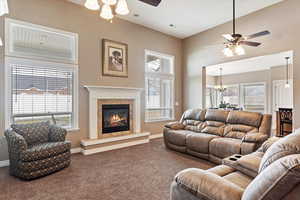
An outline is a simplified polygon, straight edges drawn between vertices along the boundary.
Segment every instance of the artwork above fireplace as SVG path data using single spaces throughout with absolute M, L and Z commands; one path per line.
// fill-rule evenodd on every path
M 102 133 L 105 134 L 124 131 L 129 131 L 130 129 L 130 105 L 128 104 L 103 104 L 102 107 Z

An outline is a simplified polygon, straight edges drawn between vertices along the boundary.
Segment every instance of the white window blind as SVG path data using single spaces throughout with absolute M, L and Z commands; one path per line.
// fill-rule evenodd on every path
M 145 117 L 146 121 L 156 121 L 169 120 L 173 118 L 174 114 L 174 108 L 173 104 L 174 100 L 173 88 L 174 82 L 174 76 L 173 69 L 174 71 L 173 61 L 173 57 L 171 56 L 162 55 L 158 53 L 150 52 L 146 51 L 146 60 L 145 67 L 146 73 L 145 77 L 146 93 L 146 106 Z
M 244 84 L 240 87 L 242 87 L 242 103 L 245 111 L 259 112 L 264 113 L 266 110 L 266 87 L 264 83 L 258 83 L 256 84 Z
M 29 123 L 48 120 L 62 127 L 71 128 L 74 120 L 73 115 L 73 98 L 74 68 L 54 67 L 50 67 L 31 65 L 16 64 L 12 62 L 10 63 L 11 89 L 11 101 L 12 121 L 15 123 Z

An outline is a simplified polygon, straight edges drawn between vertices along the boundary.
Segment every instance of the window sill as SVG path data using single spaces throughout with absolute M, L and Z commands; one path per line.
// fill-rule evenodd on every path
M 80 131 L 80 128 L 69 128 L 67 129 L 66 129 L 68 133 L 72 133 L 75 132 Z
M 174 121 L 177 119 L 173 118 L 167 118 L 169 119 L 164 119 L 150 120 L 145 120 L 145 123 L 150 123 L 163 122 Z

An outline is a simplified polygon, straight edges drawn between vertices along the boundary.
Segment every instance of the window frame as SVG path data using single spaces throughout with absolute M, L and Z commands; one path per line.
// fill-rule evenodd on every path
M 5 59 L 5 103 L 4 101 L 5 107 L 5 129 L 8 129 L 9 127 L 12 123 L 13 122 L 12 117 L 12 106 L 11 102 L 12 90 L 12 84 L 11 69 L 12 69 L 10 65 L 13 64 L 26 65 L 31 66 L 52 67 L 56 67 L 70 69 L 73 73 L 73 80 L 72 103 L 73 101 L 72 110 L 72 124 L 71 128 L 66 129 L 69 131 L 75 131 L 79 130 L 78 107 L 79 102 L 78 101 L 78 66 L 73 64 L 57 63 L 46 61 L 40 61 L 31 59 L 23 58 L 10 57 L 6 56 Z
M 267 88 L 267 83 L 265 82 L 252 82 L 250 83 L 241 83 L 240 86 L 240 107 L 245 108 L 245 98 L 244 96 L 245 92 L 244 90 L 245 86 L 248 86 L 263 85 L 264 87 L 265 96 L 264 101 L 264 111 L 262 112 L 267 113 L 268 108 L 267 107 L 267 97 L 268 93 Z
M 175 120 L 175 86 L 175 56 L 158 52 L 150 50 L 145 49 L 144 63 L 144 67 L 145 73 L 144 72 L 145 86 L 145 120 L 144 118 L 145 123 L 157 122 L 161 122 Z M 171 81 L 171 86 L 170 84 L 171 90 L 171 104 L 170 108 L 171 112 L 171 117 L 169 118 L 151 119 L 153 120 L 147 119 L 147 110 L 151 110 L 151 108 L 147 108 L 147 100 L 148 96 L 146 95 L 148 90 L 148 84 L 147 82 L 148 78 L 158 78 L 161 80 L 167 80 Z M 170 61 L 171 71 L 170 73 L 158 72 L 151 72 L 147 71 L 147 56 L 150 55 L 162 58 L 167 59 Z M 158 109 L 160 108 L 156 108 L 154 109 Z

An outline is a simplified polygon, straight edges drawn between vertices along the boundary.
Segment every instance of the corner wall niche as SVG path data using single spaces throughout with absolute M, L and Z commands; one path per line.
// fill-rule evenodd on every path
M 107 151 L 126 147 L 139 144 L 148 143 L 150 134 L 149 132 L 141 132 L 141 96 L 142 88 L 115 87 L 101 86 L 83 86 L 89 91 L 89 138 L 81 141 L 82 151 L 84 155 Z

